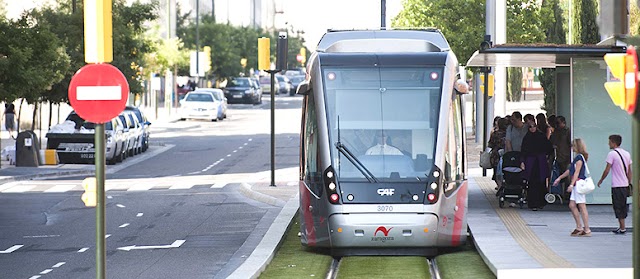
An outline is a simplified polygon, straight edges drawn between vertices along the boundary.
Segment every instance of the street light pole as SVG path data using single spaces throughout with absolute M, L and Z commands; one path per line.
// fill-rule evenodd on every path
M 386 0 L 381 0 L 381 29 L 385 29 L 386 27 Z
M 196 0 L 196 67 L 196 86 L 200 88 L 199 81 L 200 74 L 199 59 L 199 49 L 200 45 L 199 38 L 199 4 L 200 0 Z

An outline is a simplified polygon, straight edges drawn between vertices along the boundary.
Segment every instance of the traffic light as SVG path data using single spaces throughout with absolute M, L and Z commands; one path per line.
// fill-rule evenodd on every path
M 494 84 L 494 75 L 492 74 L 488 74 L 488 85 L 489 83 L 488 92 L 488 97 L 490 98 L 494 96 L 494 91 L 495 87 Z M 484 94 L 484 74 L 480 74 L 480 81 L 479 92 L 480 94 Z
M 258 69 L 261 70 L 265 70 L 265 71 L 270 69 L 270 39 L 268 38 L 263 37 L 258 39 Z
M 83 180 L 82 185 L 85 191 L 82 195 L 81 198 L 85 205 L 85 206 L 90 207 L 95 207 L 97 204 L 96 183 L 96 178 L 94 177 L 90 177 Z
M 636 51 L 633 46 L 629 46 L 626 53 L 612 53 L 604 55 L 604 59 L 608 66 L 611 73 L 617 80 L 605 82 L 604 86 L 608 93 L 614 104 L 626 111 L 630 114 L 634 114 L 636 110 L 638 83 L 637 73 L 638 71 L 638 60 Z
M 306 62 L 306 49 L 305 47 L 301 47 L 300 50 L 299 54 L 301 55 L 301 59 L 300 63 L 304 66 Z
M 203 47 L 204 57 L 204 61 L 205 65 L 204 68 L 205 72 L 206 72 L 210 71 L 212 67 L 211 54 L 211 47 L 209 46 L 205 46 Z

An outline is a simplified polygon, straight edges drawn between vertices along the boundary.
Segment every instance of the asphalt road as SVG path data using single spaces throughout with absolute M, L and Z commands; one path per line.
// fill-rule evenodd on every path
M 240 183 L 253 183 L 258 173 L 270 170 L 270 125 L 269 99 L 265 97 L 263 106 L 230 105 L 229 118 L 219 122 L 187 121 L 152 126 L 152 144 L 168 147 L 166 151 L 108 175 L 106 211 L 107 278 L 223 278 L 234 270 L 249 256 L 281 209 L 279 205 L 271 205 L 252 200 L 239 193 Z M 80 199 L 81 192 L 76 190 L 84 177 L 22 182 L 36 185 L 37 192 L 0 193 L 0 278 L 95 278 L 95 209 L 85 207 Z M 281 168 L 297 167 L 298 155 L 301 97 L 280 96 L 276 100 L 277 111 L 276 136 L 277 148 L 276 167 Z M 50 194 L 50 189 L 71 189 Z

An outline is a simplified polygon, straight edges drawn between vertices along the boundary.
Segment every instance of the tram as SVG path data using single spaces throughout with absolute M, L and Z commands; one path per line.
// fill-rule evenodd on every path
M 467 170 L 462 94 L 468 93 L 468 85 L 458 78 L 458 61 L 440 30 L 372 30 L 328 31 L 320 41 L 307 66 L 307 79 L 298 87 L 297 94 L 303 95 L 300 152 L 299 208 L 301 240 L 303 246 L 330 249 L 332 255 L 434 255 L 439 247 L 459 246 L 465 243 L 467 231 Z

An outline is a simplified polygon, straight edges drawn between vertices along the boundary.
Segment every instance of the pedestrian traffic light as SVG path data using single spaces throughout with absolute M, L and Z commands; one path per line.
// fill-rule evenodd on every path
M 629 46 L 626 53 L 610 53 L 605 55 L 604 59 L 610 69 L 611 75 L 617 79 L 611 81 L 605 82 L 604 86 L 608 93 L 614 104 L 626 111 L 630 114 L 634 114 L 636 110 L 638 83 L 637 73 L 638 75 L 638 60 L 636 51 L 633 46 Z
M 265 71 L 270 69 L 270 39 L 268 38 L 263 37 L 258 39 L 258 69 L 261 70 L 265 70 Z
M 85 206 L 90 207 L 95 207 L 97 204 L 96 183 L 96 178 L 94 177 L 90 177 L 83 180 L 82 185 L 85 191 L 82 195 L 81 198 L 85 205 Z
M 209 46 L 205 46 L 203 47 L 204 57 L 204 64 L 205 62 L 204 68 L 205 72 L 206 72 L 210 71 L 212 67 L 211 52 L 211 47 Z

